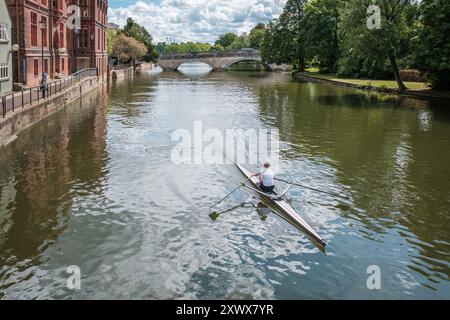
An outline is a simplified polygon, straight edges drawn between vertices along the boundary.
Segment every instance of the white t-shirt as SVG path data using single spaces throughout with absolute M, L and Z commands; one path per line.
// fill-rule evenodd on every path
M 261 174 L 262 180 L 264 186 L 269 187 L 274 186 L 274 173 L 272 169 L 270 168 L 265 168 L 261 170 Z

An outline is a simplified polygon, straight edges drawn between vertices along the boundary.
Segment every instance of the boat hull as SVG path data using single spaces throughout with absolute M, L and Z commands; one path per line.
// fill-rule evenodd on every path
M 283 199 L 278 199 L 258 193 L 265 202 L 273 207 L 278 214 L 278 215 L 304 232 L 314 243 L 322 248 L 326 247 L 326 243 L 320 236 L 296 211 L 289 203 L 289 202 Z M 252 173 L 247 169 L 241 165 L 236 164 L 240 171 L 247 177 L 254 187 L 260 190 L 258 177 L 251 177 Z

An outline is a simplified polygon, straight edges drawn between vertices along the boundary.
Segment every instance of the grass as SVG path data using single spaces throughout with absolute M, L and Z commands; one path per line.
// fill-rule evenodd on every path
M 318 68 L 307 68 L 308 76 L 310 76 L 330 80 L 340 82 L 359 85 L 364 86 L 371 86 L 381 88 L 396 89 L 398 88 L 396 80 L 381 80 L 359 79 L 339 78 L 334 74 L 320 74 Z M 404 82 L 404 83 L 408 89 L 419 90 L 428 89 L 427 84 L 422 82 Z

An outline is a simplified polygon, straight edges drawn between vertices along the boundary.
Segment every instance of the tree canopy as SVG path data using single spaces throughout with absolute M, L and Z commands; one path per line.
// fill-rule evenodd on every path
M 288 0 L 280 17 L 269 24 L 264 35 L 260 48 L 262 56 L 267 62 L 282 63 L 292 63 L 296 65 L 301 72 L 305 67 L 305 53 L 303 45 L 305 32 L 301 24 L 305 14 L 305 6 L 308 0 Z
M 210 51 L 212 47 L 211 45 L 207 43 L 193 42 L 187 42 L 185 43 L 179 43 L 181 44 L 175 43 L 168 44 L 164 43 L 158 43 L 157 46 L 159 52 L 170 53 L 174 53 L 195 52 Z
M 432 86 L 437 89 L 441 89 L 450 90 L 450 43 L 449 39 L 450 31 L 450 1 L 427 0 L 423 0 L 421 7 L 421 28 L 419 32 L 417 47 L 413 60 L 416 68 L 424 72 L 428 73 L 428 78 Z
M 147 53 L 147 47 L 142 43 L 131 37 L 129 37 L 123 34 L 119 34 L 115 39 L 112 45 L 112 54 L 120 61 L 130 61 L 130 60 L 134 63 L 138 60 L 144 57 Z
M 219 45 L 223 47 L 224 48 L 230 48 L 232 44 L 238 37 L 235 33 L 228 32 L 230 33 L 221 34 L 219 37 L 215 42 L 215 45 Z
M 262 42 L 265 32 L 266 28 L 264 23 L 259 23 L 250 31 L 249 35 L 248 40 L 249 47 L 255 49 L 260 49 L 260 46 Z
M 148 61 L 157 59 L 157 53 L 152 43 L 153 39 L 150 33 L 146 29 L 146 28 L 142 26 L 137 23 L 131 18 L 127 18 L 126 26 L 125 24 L 123 31 L 127 36 L 131 37 L 140 42 L 144 44 L 147 49 L 144 59 Z
M 302 72 L 305 61 L 318 66 L 322 72 L 335 72 L 339 76 L 380 79 L 395 79 L 400 90 L 406 89 L 400 75 L 400 69 L 417 69 L 423 71 L 434 88 L 450 88 L 450 42 L 448 36 L 450 29 L 450 2 L 437 0 L 288 0 L 280 17 L 271 21 L 266 27 L 260 45 L 260 49 L 263 59 L 269 63 L 292 63 Z M 370 25 L 371 18 L 380 23 L 379 27 Z M 252 31 L 249 37 L 253 48 Z

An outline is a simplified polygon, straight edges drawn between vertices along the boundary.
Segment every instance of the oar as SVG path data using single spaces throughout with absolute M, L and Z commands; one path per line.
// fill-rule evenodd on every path
M 321 190 L 306 186 L 296 183 L 285 180 L 278 178 L 274 178 L 275 180 L 290 184 L 300 187 L 312 190 L 318 192 L 330 195 L 337 197 L 339 197 L 343 199 L 349 200 L 348 198 L 335 193 L 332 193 Z
M 238 187 L 237 187 L 231 192 L 218 202 L 209 208 L 211 209 L 215 207 L 219 204 L 221 203 L 230 196 L 244 185 L 245 185 L 246 182 L 252 178 L 250 177 L 246 179 L 240 183 Z
M 240 204 L 232 207 L 226 210 L 219 212 L 214 211 L 208 216 L 214 221 L 215 221 L 223 214 L 233 211 L 238 208 L 245 207 L 246 204 L 250 204 L 253 205 L 253 203 L 245 202 L 244 202 Z

